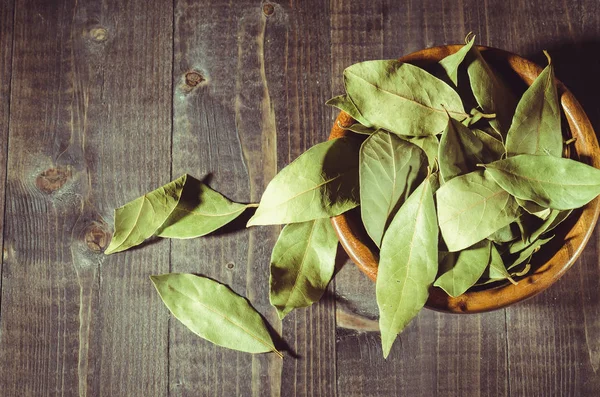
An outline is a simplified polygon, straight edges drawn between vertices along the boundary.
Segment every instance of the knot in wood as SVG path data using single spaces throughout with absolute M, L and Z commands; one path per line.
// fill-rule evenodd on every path
M 271 16 L 274 12 L 274 8 L 273 4 L 269 3 L 265 3 L 263 6 L 263 12 L 265 16 Z
M 235 266 L 233 262 L 230 262 L 226 264 L 227 269 L 231 269 L 230 270 L 234 268 Z
M 185 74 L 185 82 L 187 86 L 191 87 L 195 87 L 206 79 L 199 73 L 195 71 L 192 71 Z
M 92 39 L 98 42 L 101 42 L 106 40 L 108 35 L 108 33 L 106 29 L 102 27 L 96 27 L 90 30 L 90 35 Z
M 39 190 L 47 194 L 50 194 L 56 191 L 65 185 L 65 184 L 71 176 L 71 171 L 69 167 L 60 167 L 56 168 L 51 168 L 41 173 L 36 179 L 36 185 Z
M 108 243 L 109 239 L 109 233 L 100 226 L 100 225 L 94 224 L 87 228 L 85 235 L 85 242 L 89 249 L 94 252 L 102 252 L 106 247 Z

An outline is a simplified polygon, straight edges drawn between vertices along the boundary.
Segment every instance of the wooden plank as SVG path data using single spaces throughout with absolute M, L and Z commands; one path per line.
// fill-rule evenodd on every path
M 3 235 L 4 225 L 5 192 L 6 170 L 6 164 L 8 145 L 9 118 L 10 104 L 10 95 L 12 64 L 13 29 L 14 9 L 14 2 L 2 2 L 0 5 L 0 182 L 0 234 Z M 2 261 L 0 261 L 0 321 L 2 308 L 1 300 L 2 282 Z M 3 243 L 0 243 L 1 250 Z
M 374 285 L 350 264 L 336 276 L 338 342 L 337 346 L 338 394 L 352 396 L 403 395 L 441 395 L 448 396 L 471 395 L 507 395 L 506 364 L 505 315 L 503 311 L 479 315 L 456 316 L 424 311 L 407 327 L 397 340 L 387 361 L 383 360 L 378 332 Z M 477 14 L 483 10 L 472 2 L 461 5 L 433 2 L 407 2 L 392 5 L 384 2 L 356 3 L 351 4 L 334 1 L 332 11 L 332 35 L 333 83 L 336 95 L 343 91 L 341 75 L 343 69 L 353 63 L 367 59 L 395 58 L 428 46 L 460 42 L 468 31 L 465 26 L 486 26 Z M 476 8 L 476 12 L 465 12 L 468 7 Z
M 17 1 L 16 7 L 10 137 L 5 242 L 6 246 L 0 339 L 0 360 L 4 363 L 0 378 L 3 395 L 123 395 L 165 395 L 167 383 L 167 316 L 147 276 L 168 270 L 168 243 L 149 246 L 142 250 L 106 257 L 101 253 L 108 243 L 114 208 L 169 180 L 170 157 L 171 45 L 172 17 L 161 2 L 132 2 L 124 9 L 119 2 L 66 1 L 49 3 Z
M 319 7 L 271 5 L 249 2 L 232 5 L 183 1 L 176 4 L 175 47 L 174 144 L 173 149 L 174 175 L 189 172 L 200 177 L 211 173 L 211 185 L 236 201 L 258 201 L 266 185 L 276 172 L 311 145 L 326 139 L 329 124 L 323 103 L 330 97 L 328 48 L 321 40 L 328 35 L 328 15 L 319 15 Z M 290 395 L 335 395 L 335 361 L 331 359 L 334 346 L 333 303 L 329 303 L 289 315 L 283 335 L 298 358 L 286 357 L 283 363 L 272 355 L 252 356 L 215 347 L 191 334 L 178 324 L 171 324 L 171 393 L 178 395 Z M 281 333 L 281 324 L 268 300 L 268 281 L 270 252 L 278 236 L 279 227 L 263 227 L 236 231 L 202 239 L 194 244 L 174 241 L 172 255 L 173 271 L 198 271 L 229 285 L 237 292 L 247 297 L 277 331 Z M 186 76 L 202 76 L 200 85 L 186 84 Z M 320 40 L 304 40 L 308 33 L 320 36 Z M 204 363 L 201 370 L 189 363 Z M 239 222 L 236 229 L 243 229 L 245 223 Z

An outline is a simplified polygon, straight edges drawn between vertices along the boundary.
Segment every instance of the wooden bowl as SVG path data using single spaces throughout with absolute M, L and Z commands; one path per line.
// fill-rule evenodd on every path
M 592 234 L 600 212 L 600 201 L 597 197 L 581 209 L 573 213 L 555 232 L 555 238 L 534 255 L 534 259 L 541 258 L 541 263 L 534 264 L 532 273 L 520 279 L 517 285 L 506 283 L 477 290 L 470 290 L 456 298 L 450 297 L 441 288 L 431 287 L 429 298 L 425 306 L 435 310 L 454 313 L 478 313 L 503 308 L 536 295 L 557 281 L 573 264 L 581 253 Z M 352 211 L 333 218 L 332 223 L 338 235 L 340 243 L 353 261 L 371 280 L 376 281 L 378 265 L 378 250 L 367 235 L 361 222 L 359 211 Z M 600 153 L 596 136 L 592 126 L 581 106 L 572 94 L 562 83 L 558 82 L 558 91 L 560 99 L 572 137 L 576 138 L 570 156 L 600 169 Z M 478 47 L 483 56 L 505 80 L 511 86 L 520 87 L 521 91 L 531 84 L 542 70 L 539 66 L 519 56 L 502 50 L 485 47 Z M 401 62 L 407 62 L 425 68 L 460 49 L 459 44 L 425 49 L 400 58 Z M 341 111 L 334 123 L 329 139 L 340 137 L 350 133 L 342 128 L 350 125 L 355 121 L 347 114 Z

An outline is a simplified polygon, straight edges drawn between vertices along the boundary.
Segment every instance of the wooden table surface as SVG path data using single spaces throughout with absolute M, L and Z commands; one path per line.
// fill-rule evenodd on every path
M 460 42 L 470 30 L 477 34 L 479 44 L 503 48 L 543 63 L 543 48 L 554 57 L 557 76 L 571 88 L 600 132 L 600 0 L 518 0 L 294 1 L 264 4 L 259 1 L 159 0 L 1 0 L 0 7 L 0 165 L 3 248 L 0 312 L 0 396 L 600 396 L 600 271 L 597 232 L 574 267 L 556 284 L 539 296 L 504 310 L 475 315 L 452 315 L 423 310 L 398 339 L 388 360 L 382 359 L 374 285 L 348 261 L 318 305 L 294 311 L 280 323 L 268 300 L 269 258 L 279 227 L 238 229 L 200 239 L 177 241 L 161 240 L 111 257 L 103 254 L 112 233 L 113 209 L 185 173 L 210 180 L 210 185 L 238 202 L 256 202 L 275 173 L 312 145 L 325 140 L 336 112 L 323 103 L 343 91 L 341 73 L 347 65 L 366 59 L 394 58 L 425 47 Z M 219 280 L 250 300 L 295 353 L 281 360 L 274 354 L 251 355 L 217 347 L 197 337 L 167 313 L 147 276 L 169 272 L 194 272 Z

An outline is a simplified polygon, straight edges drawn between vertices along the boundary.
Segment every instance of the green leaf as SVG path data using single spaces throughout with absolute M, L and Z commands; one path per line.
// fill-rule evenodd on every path
M 536 222 L 532 228 L 531 226 L 526 237 L 526 238 L 513 242 L 509 247 L 509 253 L 516 253 L 523 250 L 538 239 L 544 234 L 554 229 L 568 217 L 572 211 L 567 211 L 551 210 L 550 216 L 542 222 Z
M 507 262 L 510 264 L 506 267 L 509 271 L 513 269 L 519 265 L 529 260 L 532 255 L 539 250 L 540 247 L 551 240 L 554 236 L 544 239 L 538 239 L 533 242 L 516 253 Z M 521 241 L 514 243 L 515 246 Z
M 486 238 L 494 242 L 501 243 L 510 242 L 520 237 L 520 230 L 517 224 L 514 222 L 499 229 Z
M 517 102 L 508 85 L 503 83 L 484 59 L 476 46 L 473 46 L 467 59 L 468 64 L 467 69 L 473 94 L 484 113 L 489 114 L 495 113 L 497 118 L 489 120 L 490 125 L 504 137 L 510 126 Z
M 385 129 L 399 135 L 411 135 L 415 136 L 434 135 L 440 133 L 446 126 L 448 116 L 446 110 L 453 117 L 461 120 L 469 116 L 464 111 L 460 97 L 449 85 L 425 71 L 415 66 L 393 60 L 384 61 L 369 61 L 355 64 L 347 68 L 344 72 L 344 79 L 347 93 L 361 113 L 377 127 Z
M 471 247 L 463 250 L 453 255 L 447 255 L 444 259 L 443 267 L 448 269 L 435 281 L 434 286 L 440 287 L 449 295 L 453 297 L 457 297 L 465 292 L 478 281 L 490 262 L 492 243 L 488 240 L 484 240 Z
M 439 148 L 439 142 L 437 136 L 431 135 L 433 136 L 411 137 L 405 137 L 400 137 L 418 146 L 424 151 L 427 156 L 429 167 L 433 168 L 436 163 L 436 160 L 438 156 Z
M 366 120 L 356 107 L 348 95 L 342 95 L 329 99 L 326 104 L 337 108 L 345 112 L 353 118 L 359 123 L 366 127 L 372 127 L 372 124 L 367 120 Z
M 488 273 L 488 278 L 494 280 L 508 279 L 512 283 L 516 285 L 517 283 L 511 276 L 507 270 L 504 263 L 503 259 L 495 245 L 491 243 L 491 255 Z
M 460 175 L 466 174 L 476 169 L 477 164 L 484 162 L 481 156 L 483 149 L 483 143 L 466 127 L 459 122 L 450 118 L 446 128 L 442 135 L 439 147 L 439 157 L 440 173 L 443 181 L 447 182 L 453 178 Z
M 236 294 L 226 286 L 210 279 L 189 274 L 178 274 L 174 273 L 154 276 L 150 277 L 164 303 L 174 316 L 195 334 L 217 345 L 240 351 L 254 353 L 273 352 L 282 357 L 281 353 L 276 349 L 269 333 L 261 317 L 250 305 L 246 299 Z
M 483 149 L 481 155 L 482 159 L 486 162 L 492 162 L 501 159 L 505 155 L 506 151 L 503 143 L 499 140 L 493 136 L 486 132 L 480 129 L 475 128 L 471 130 L 476 137 L 481 141 L 483 145 Z
M 561 128 L 561 118 L 559 101 L 553 69 L 550 58 L 548 57 L 549 63 L 523 95 L 517 106 L 512 123 L 507 135 L 506 144 L 508 155 L 512 156 L 522 154 L 551 155 L 557 157 L 562 157 L 563 143 Z
M 281 320 L 293 309 L 309 306 L 320 299 L 333 275 L 338 239 L 329 218 L 324 218 L 316 220 L 288 225 L 283 228 L 272 253 L 271 260 L 270 295 L 270 302 L 276 309 Z
M 345 137 L 328 141 L 315 145 L 278 173 L 269 184 L 264 192 L 258 209 L 248 223 L 248 226 L 273 224 L 281 224 L 303 222 L 315 219 L 336 216 L 358 206 L 358 155 L 361 142 L 353 137 Z
M 454 86 L 458 86 L 458 73 L 459 67 L 462 63 L 469 52 L 470 52 L 475 40 L 474 36 L 470 41 L 459 50 L 455 53 L 447 56 L 440 61 L 439 64 L 445 72 L 448 78 L 454 85 Z
M 365 126 L 359 123 L 355 123 L 344 129 L 358 134 L 365 135 L 370 135 L 376 131 L 375 129 L 369 127 L 365 127 Z
M 187 178 L 186 174 L 179 178 L 116 209 L 114 214 L 115 220 L 115 228 L 112 239 L 104 254 L 110 254 L 122 251 L 135 246 L 141 243 L 146 239 L 152 236 L 155 232 L 165 221 L 176 207 L 180 199 Z
M 516 220 L 519 214 L 519 207 L 513 197 L 504 190 L 491 178 L 485 176 L 482 171 L 477 171 L 454 178 L 440 187 L 436 194 L 440 230 L 449 251 L 458 251 L 469 247 L 487 237 L 496 231 Z
M 500 186 L 514 196 L 520 199 L 533 201 L 543 207 L 562 210 L 578 208 L 586 204 L 600 194 L 600 170 L 585 164 L 569 159 L 550 156 L 542 156 L 523 154 L 501 160 L 485 165 L 487 174 L 491 176 Z
M 399 208 L 427 175 L 427 158 L 425 154 L 419 147 L 383 130 L 379 130 L 365 140 L 361 147 L 359 167 L 361 215 L 366 231 L 375 243 L 380 246 L 385 231 Z
M 519 199 L 517 197 L 517 201 L 520 207 L 530 214 L 534 215 L 541 219 L 546 219 L 550 214 L 552 210 L 548 208 L 545 208 L 531 201 Z
M 417 314 L 424 305 L 428 297 L 428 290 L 436 276 L 438 264 L 438 231 L 434 201 L 429 179 L 425 179 L 407 200 L 397 213 L 383 239 L 381 248 L 378 274 L 376 284 L 376 294 L 380 315 L 379 323 L 384 357 L 388 356 L 392 345 L 396 337 Z
M 168 218 L 155 233 L 158 237 L 185 239 L 203 236 L 216 230 L 232 221 L 244 212 L 248 205 L 234 203 L 196 179 L 189 177 L 185 182 L 179 203 L 171 213 Z

